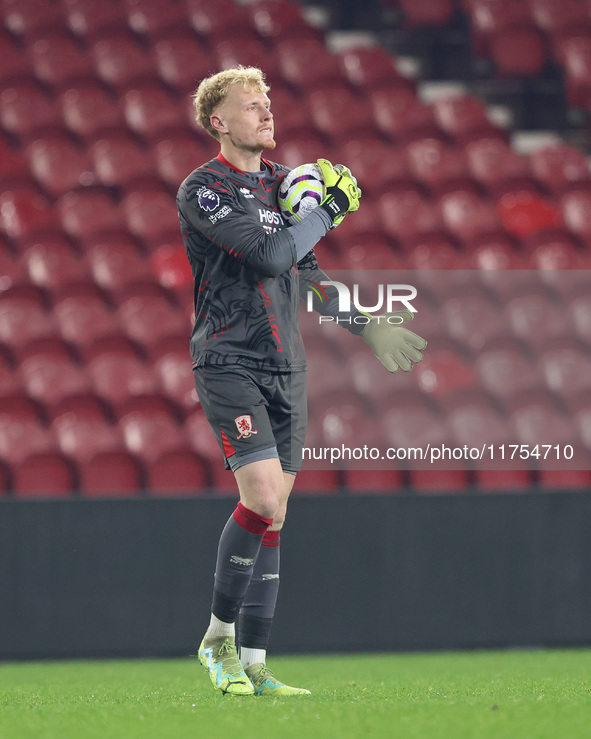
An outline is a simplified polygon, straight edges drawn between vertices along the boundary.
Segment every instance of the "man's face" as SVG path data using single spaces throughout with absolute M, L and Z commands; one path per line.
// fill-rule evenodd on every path
M 273 115 L 270 111 L 270 101 L 266 93 L 248 91 L 240 84 L 234 84 L 229 89 L 225 100 L 216 110 L 212 117 L 212 122 L 215 128 L 214 119 L 217 119 L 217 128 L 222 139 L 227 135 L 234 146 L 251 152 L 260 152 L 265 149 L 274 149 L 276 144 L 273 137 L 274 133 Z

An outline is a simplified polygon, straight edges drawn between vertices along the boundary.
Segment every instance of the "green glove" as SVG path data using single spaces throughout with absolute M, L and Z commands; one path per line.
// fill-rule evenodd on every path
M 327 213 L 335 226 L 340 224 L 347 213 L 358 210 L 361 191 L 354 176 L 351 174 L 350 170 L 343 165 L 332 165 L 327 159 L 318 159 L 317 163 L 322 173 L 325 189 L 325 196 L 320 205 Z
M 404 310 L 378 316 L 367 314 L 371 319 L 364 329 L 361 335 L 377 357 L 390 372 L 397 372 L 400 367 L 407 372 L 411 370 L 414 363 L 420 362 L 423 357 L 421 352 L 427 345 L 427 341 L 416 334 L 400 325 L 402 322 L 413 320 L 414 314 L 407 310 Z M 387 321 L 394 316 L 399 316 L 397 323 Z

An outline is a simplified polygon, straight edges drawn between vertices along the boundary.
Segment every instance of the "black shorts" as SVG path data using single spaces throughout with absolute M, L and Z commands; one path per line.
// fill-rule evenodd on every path
M 245 464 L 263 459 L 279 458 L 284 472 L 295 474 L 300 470 L 307 423 L 306 372 L 282 373 L 256 370 L 237 365 L 227 366 L 205 366 L 194 368 L 195 386 L 205 414 L 223 452 L 226 462 L 226 468 L 234 470 Z

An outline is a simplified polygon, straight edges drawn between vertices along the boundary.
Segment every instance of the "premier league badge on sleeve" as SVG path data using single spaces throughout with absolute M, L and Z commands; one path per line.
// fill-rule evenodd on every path
M 219 196 L 213 191 L 206 187 L 202 187 L 198 193 L 198 205 L 204 210 L 208 212 L 213 212 L 220 204 Z

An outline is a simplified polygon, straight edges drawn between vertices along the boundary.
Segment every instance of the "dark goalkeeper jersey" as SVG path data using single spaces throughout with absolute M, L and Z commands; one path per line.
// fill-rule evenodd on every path
M 299 371 L 305 369 L 305 354 L 298 323 L 300 291 L 307 292 L 307 281 L 317 282 L 330 279 L 319 269 L 313 250 L 297 263 L 295 244 L 277 207 L 277 192 L 280 181 L 289 170 L 281 165 L 263 160 L 265 170 L 262 176 L 237 170 L 219 155 L 191 173 L 179 187 L 177 202 L 182 234 L 195 282 L 195 301 L 196 319 L 191 338 L 191 351 L 195 365 L 240 365 L 274 371 Z

